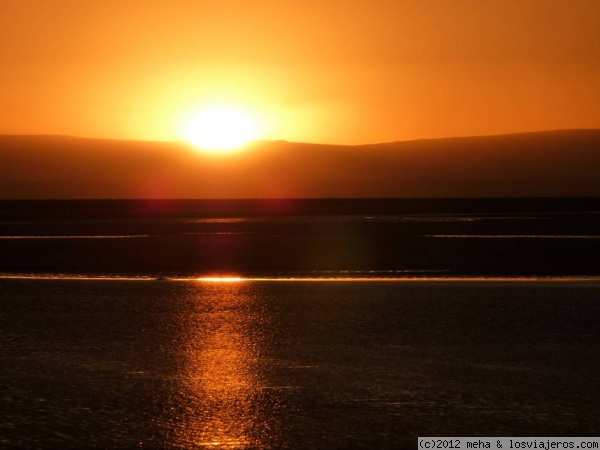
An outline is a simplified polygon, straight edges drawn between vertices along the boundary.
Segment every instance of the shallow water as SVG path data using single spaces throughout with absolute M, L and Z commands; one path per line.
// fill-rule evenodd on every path
M 414 448 L 418 435 L 573 436 L 597 435 L 600 431 L 597 380 L 600 364 L 600 284 L 567 282 L 312 282 L 242 281 L 235 282 L 72 280 L 1 280 L 0 285 L 0 377 L 3 386 L 0 410 L 0 446 L 7 448 L 155 447 L 308 448 Z

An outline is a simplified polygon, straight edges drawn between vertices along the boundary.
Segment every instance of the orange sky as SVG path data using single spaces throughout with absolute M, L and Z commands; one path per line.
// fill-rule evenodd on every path
M 371 0 L 113 0 L 93 1 L 69 0 L 1 0 L 0 5 L 0 134 L 65 134 L 92 137 L 174 140 L 181 139 L 182 121 L 207 102 L 224 100 L 237 103 L 261 116 L 266 124 L 265 139 L 352 144 L 465 135 L 479 135 L 561 128 L 600 128 L 600 0 Z

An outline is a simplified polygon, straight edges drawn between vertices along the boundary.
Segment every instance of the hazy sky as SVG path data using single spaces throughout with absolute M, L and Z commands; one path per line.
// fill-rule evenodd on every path
M 185 119 L 208 102 L 228 101 L 253 111 L 266 125 L 265 138 L 349 144 L 464 135 L 478 135 L 561 128 L 600 128 L 600 0 L 217 0 L 0 0 L 0 134 L 66 134 L 90 137 L 179 140 Z

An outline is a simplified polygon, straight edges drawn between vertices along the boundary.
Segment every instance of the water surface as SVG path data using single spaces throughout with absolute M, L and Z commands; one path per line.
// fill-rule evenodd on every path
M 80 448 L 84 447 L 153 448 L 225 447 L 230 448 L 413 448 L 418 435 L 465 435 L 582 436 L 600 433 L 597 381 L 600 364 L 600 285 L 596 282 L 322 282 L 240 281 L 236 282 L 1 279 L 0 284 L 0 377 L 3 387 L 0 415 L 0 446 L 7 448 Z

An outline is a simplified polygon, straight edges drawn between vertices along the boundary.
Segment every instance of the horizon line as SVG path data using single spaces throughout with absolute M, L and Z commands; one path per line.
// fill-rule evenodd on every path
M 475 197 L 471 196 L 461 197 L 355 197 L 222 197 L 218 198 L 200 197 L 182 197 L 148 198 L 140 197 L 136 198 L 130 197 L 121 197 L 103 198 L 99 197 L 87 198 L 0 198 L 0 202 L 26 202 L 30 201 L 59 202 L 70 202 L 75 201 L 79 202 L 98 201 L 214 201 L 299 201 L 332 200 L 338 201 L 342 200 L 357 201 L 395 201 L 399 200 L 406 201 L 467 201 L 503 200 L 512 201 L 516 200 L 529 201 L 560 200 L 600 200 L 600 195 L 587 195 L 583 196 L 487 196 Z
M 297 145 L 312 145 L 346 147 L 359 147 L 391 144 L 404 143 L 458 139 L 470 139 L 500 137 L 551 133 L 572 132 L 588 132 L 593 131 L 600 132 L 600 127 L 596 128 L 561 128 L 521 131 L 483 134 L 456 135 L 441 137 L 428 137 L 367 143 L 355 144 L 343 144 L 323 142 L 295 141 L 291 141 L 284 139 L 259 139 L 253 140 L 239 147 L 244 148 L 259 144 L 272 144 L 277 143 Z M 45 138 L 78 139 L 84 140 L 113 141 L 139 143 L 170 144 L 189 146 L 195 146 L 188 141 L 175 139 L 173 140 L 130 138 L 96 137 L 65 134 L 48 133 L 32 134 L 16 134 L 0 133 L 0 137 Z
M 141 275 L 137 276 L 114 276 L 66 274 L 19 274 L 1 273 L 0 280 L 23 280 L 88 281 L 144 281 L 177 282 L 222 283 L 259 282 L 420 282 L 461 282 L 476 283 L 480 282 L 535 283 L 549 282 L 554 283 L 600 283 L 600 276 L 595 275 L 587 276 L 583 275 L 577 276 L 543 276 L 487 276 L 409 277 L 250 277 L 227 275 L 226 276 L 212 275 L 193 277 L 170 277 Z

